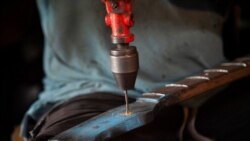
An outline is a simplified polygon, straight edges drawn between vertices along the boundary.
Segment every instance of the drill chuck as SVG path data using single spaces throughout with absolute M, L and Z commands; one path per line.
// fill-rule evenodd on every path
M 132 89 L 134 88 L 135 83 L 137 74 L 139 67 L 138 54 L 136 48 L 132 46 L 121 46 L 123 47 L 117 46 L 119 47 L 112 48 L 110 52 L 111 64 L 111 69 L 118 85 L 121 88 L 125 90 Z

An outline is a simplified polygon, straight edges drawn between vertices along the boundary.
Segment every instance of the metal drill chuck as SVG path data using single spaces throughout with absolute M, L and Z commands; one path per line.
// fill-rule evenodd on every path
M 135 83 L 137 75 L 138 70 L 139 68 L 138 53 L 135 47 L 131 46 L 127 46 L 123 47 L 118 47 L 112 48 L 110 52 L 111 64 L 111 69 L 118 85 L 121 88 L 125 90 L 132 89 L 134 88 Z

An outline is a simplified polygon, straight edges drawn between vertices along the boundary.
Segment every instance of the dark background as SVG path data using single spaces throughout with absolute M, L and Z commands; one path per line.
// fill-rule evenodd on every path
M 27 109 L 32 101 L 37 97 L 38 93 L 42 88 L 41 82 L 43 77 L 42 64 L 43 37 L 40 25 L 39 17 L 37 9 L 35 0 L 19 0 L 9 1 L 5 0 L 0 2 L 0 19 L 0 53 L 1 69 L 0 106 L 1 117 L 0 120 L 0 141 L 9 141 L 11 132 L 12 132 L 14 127 L 20 124 L 22 118 L 24 113 Z
M 42 88 L 42 81 L 43 75 L 42 64 L 43 42 L 43 37 L 40 25 L 39 16 L 36 5 L 35 0 L 24 0 L 26 1 L 16 0 L 12 1 L 2 0 L 0 7 L 0 40 L 1 74 L 0 101 L 1 107 L 0 133 L 0 141 L 8 141 L 11 133 L 14 127 L 20 124 L 23 115 L 29 106 L 37 97 Z M 249 41 L 250 25 L 250 12 L 247 0 L 239 2 L 233 6 L 227 22 L 225 23 L 225 27 L 223 31 L 223 37 L 225 45 L 225 56 L 229 59 L 233 59 L 240 56 L 243 56 L 250 53 Z

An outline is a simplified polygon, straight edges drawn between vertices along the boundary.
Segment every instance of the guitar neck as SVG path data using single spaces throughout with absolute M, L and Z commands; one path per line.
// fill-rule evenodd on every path
M 199 74 L 192 76 L 190 76 L 182 80 L 175 83 L 169 84 L 166 85 L 162 88 L 157 89 L 149 93 L 145 93 L 141 99 L 149 99 L 153 100 L 154 99 L 163 104 L 166 106 L 179 103 L 200 95 L 215 89 L 223 86 L 239 79 L 250 76 L 250 57 L 243 57 L 245 58 L 240 58 L 235 60 L 235 61 L 227 63 L 224 63 L 212 69 L 209 69 L 205 70 Z

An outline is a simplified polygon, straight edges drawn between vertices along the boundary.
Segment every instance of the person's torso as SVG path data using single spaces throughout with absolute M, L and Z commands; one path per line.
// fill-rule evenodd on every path
M 223 45 L 221 37 L 221 32 L 225 15 L 225 10 L 217 7 L 222 3 L 206 0 L 193 0 L 188 2 L 184 0 L 136 0 L 134 9 L 135 21 L 135 26 L 131 29 L 135 36 L 135 41 L 131 44 L 136 46 L 139 53 L 140 67 L 135 87 L 137 94 L 157 88 L 167 83 L 171 82 L 213 66 L 224 61 L 223 50 Z M 38 0 L 39 6 L 45 38 L 45 57 L 44 62 L 46 77 L 45 89 L 44 94 L 50 95 L 55 93 L 65 95 L 65 93 L 74 93 L 73 95 L 95 91 L 111 91 L 118 92 L 119 90 L 116 85 L 111 72 L 109 58 L 109 49 L 113 46 L 110 39 L 111 31 L 105 24 L 104 19 L 106 13 L 104 4 L 99 0 L 76 0 L 72 1 L 62 0 Z

